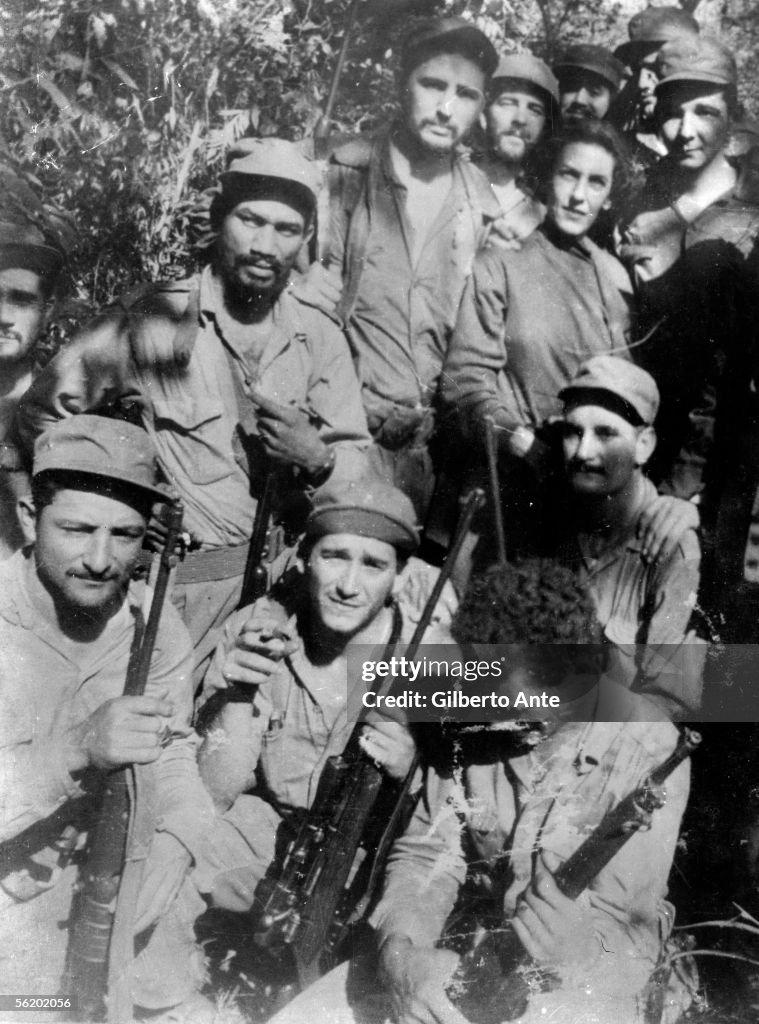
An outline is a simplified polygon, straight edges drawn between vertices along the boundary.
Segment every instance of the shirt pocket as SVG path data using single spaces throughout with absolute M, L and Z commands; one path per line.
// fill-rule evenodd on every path
M 175 459 L 179 460 L 183 470 L 192 481 L 201 484 L 213 484 L 229 476 L 234 467 L 231 437 L 234 427 L 225 416 L 225 408 L 221 401 L 187 395 L 177 399 L 157 398 L 153 399 L 154 425 L 159 451 L 171 449 Z M 164 434 L 171 434 L 171 442 L 161 444 Z
M 260 759 L 261 772 L 267 788 L 280 806 L 295 808 L 302 808 L 306 806 L 308 799 L 309 780 L 314 768 L 313 757 L 309 757 L 301 741 L 288 734 L 287 727 L 269 731 L 263 735 Z

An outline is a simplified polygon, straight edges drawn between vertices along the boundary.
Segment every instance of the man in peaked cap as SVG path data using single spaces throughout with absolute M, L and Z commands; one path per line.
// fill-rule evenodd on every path
M 210 216 L 217 237 L 209 266 L 187 281 L 155 286 L 126 301 L 89 326 L 45 369 L 26 398 L 20 421 L 28 441 L 55 419 L 117 403 L 130 406 L 155 443 L 162 472 L 185 503 L 185 522 L 195 546 L 180 567 L 174 596 L 195 644 L 197 682 L 201 679 L 224 621 L 238 605 L 257 505 L 270 473 L 275 473 L 274 520 L 281 525 L 287 509 L 292 517 L 287 526 L 297 533 L 308 493 L 328 480 L 362 475 L 369 441 L 358 386 L 346 341 L 333 321 L 286 290 L 295 259 L 312 232 L 318 177 L 314 163 L 293 143 L 271 138 L 243 140 L 223 174 Z M 270 562 L 287 542 L 268 544 Z
M 551 134 L 558 120 L 559 93 L 557 80 L 545 63 L 528 52 L 502 55 L 490 83 L 484 117 L 488 149 L 480 165 L 501 205 L 503 215 L 497 220 L 496 229 L 499 236 L 522 241 L 544 220 L 545 208 L 530 192 L 525 178 L 530 156 L 540 142 Z
M 500 209 L 485 177 L 459 151 L 483 110 L 488 80 L 497 65 L 497 54 L 483 33 L 461 18 L 433 18 L 417 23 L 403 38 L 399 64 L 397 117 L 374 137 L 351 140 L 333 154 L 329 168 L 332 219 L 328 250 L 331 276 L 339 280 L 341 295 L 337 310 L 344 322 L 357 366 L 369 427 L 376 445 L 369 454 L 373 470 L 409 493 L 424 527 L 439 466 L 435 425 L 435 399 L 442 363 L 473 256 Z
M 199 760 L 201 775 L 213 797 L 218 816 L 195 880 L 216 907 L 232 911 L 260 910 L 258 884 L 275 858 L 275 843 L 285 821 L 291 821 L 312 804 L 326 759 L 344 749 L 352 728 L 349 711 L 348 655 L 352 645 L 368 644 L 378 650 L 411 638 L 413 610 L 395 596 L 399 572 L 420 541 L 414 508 L 404 493 L 379 479 L 367 477 L 360 481 L 325 485 L 316 497 L 299 552 L 298 570 L 293 579 L 283 579 L 269 594 L 230 619 L 204 684 L 209 700 L 200 711 L 199 730 L 205 734 Z M 404 778 L 414 754 L 414 743 L 404 723 L 378 717 L 365 726 L 360 746 L 394 779 Z M 251 715 L 250 704 L 218 700 L 232 686 L 249 691 L 255 712 Z
M 656 120 L 667 155 L 649 171 L 646 188 L 636 197 L 622 224 L 620 255 L 635 279 L 640 300 L 639 333 L 650 340 L 638 348 L 638 360 L 656 379 L 663 399 L 658 425 L 660 444 L 650 470 L 659 487 L 686 499 L 697 495 L 708 539 L 720 553 L 719 570 L 704 575 L 718 582 L 714 600 L 725 615 L 725 601 L 735 602 L 742 584 L 756 587 L 744 559 L 757 469 L 753 433 L 753 358 L 757 302 L 753 261 L 759 225 L 759 206 L 741 188 L 739 163 L 730 156 L 731 127 L 737 107 L 737 72 L 733 54 L 715 38 L 682 37 L 665 44 L 659 51 Z
M 629 41 L 621 45 L 614 51 L 614 55 L 631 70 L 631 77 L 619 96 L 612 113 L 615 123 L 624 131 L 630 132 L 642 146 L 654 145 L 655 133 L 654 113 L 656 104 L 655 90 L 659 80 L 657 70 L 658 54 L 664 44 L 683 37 L 696 37 L 699 33 L 699 25 L 693 15 L 679 7 L 664 6 L 660 7 L 648 7 L 634 16 L 628 24 Z M 654 162 L 653 156 L 661 156 L 661 150 L 657 145 L 649 163 Z
M 670 530 L 677 534 L 666 538 L 665 554 L 651 560 L 644 555 L 639 530 L 642 517 L 650 516 L 661 499 L 643 471 L 656 446 L 655 422 L 660 398 L 655 381 L 645 370 L 617 356 L 599 355 L 588 360 L 559 395 L 565 405 L 561 426 L 565 478 L 570 497 L 570 525 L 563 531 L 558 547 L 559 558 L 572 566 L 588 587 L 607 641 L 612 645 L 610 676 L 659 704 L 668 715 L 683 717 L 698 710 L 705 647 L 689 629 L 699 583 L 700 547 L 690 516 L 672 517 Z
M 73 891 L 82 865 L 85 834 L 98 814 L 100 782 L 107 771 L 133 764 L 141 795 L 128 871 L 143 871 L 132 922 L 118 916 L 114 927 L 135 935 L 144 951 L 124 969 L 131 1000 L 151 1012 L 192 1000 L 194 1019 L 205 1020 L 203 1002 L 193 994 L 202 982 L 201 964 L 194 955 L 192 921 L 203 905 L 185 879 L 211 817 L 210 803 L 197 774 L 195 737 L 189 725 L 192 709 L 192 650 L 188 634 L 171 605 L 164 607 L 144 696 L 122 696 L 133 638 L 145 604 L 144 586 L 129 584 L 153 502 L 166 499 L 158 484 L 156 453 L 145 431 L 131 424 L 84 414 L 56 424 L 37 439 L 31 496 L 21 502 L 22 520 L 29 545 L 0 565 L 0 714 L 3 736 L 0 770 L 6 783 L 1 809 L 0 928 L 5 955 L 0 963 L 0 987 L 5 993 L 60 993 Z
M 613 99 L 619 91 L 625 76 L 625 67 L 608 49 L 592 44 L 576 44 L 566 49 L 560 60 L 554 63 L 553 71 L 559 81 L 561 117 L 565 123 L 586 118 L 602 120 L 607 116 Z
M 18 499 L 28 491 L 29 479 L 19 446 L 14 421 L 18 401 L 31 385 L 36 343 L 46 323 L 55 286 L 64 258 L 63 240 L 36 194 L 21 179 L 0 167 L 0 324 L 0 558 L 6 557 L 19 547 L 23 540 L 16 507 Z

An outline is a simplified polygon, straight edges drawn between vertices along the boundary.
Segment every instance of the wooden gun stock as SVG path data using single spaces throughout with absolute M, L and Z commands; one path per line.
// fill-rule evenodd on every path
M 513 930 L 507 925 L 502 929 L 485 932 L 479 944 L 462 958 L 448 989 L 449 999 L 472 1024 L 500 1024 L 520 1016 L 526 1009 L 530 992 L 529 972 L 531 962 Z M 701 743 L 701 735 L 685 728 L 672 754 L 648 776 L 644 782 L 609 811 L 595 830 L 557 870 L 554 879 L 560 891 L 570 899 L 576 899 L 633 835 L 637 831 L 648 826 L 655 810 L 663 806 L 665 798 L 661 786 L 667 778 Z
M 106 778 L 98 820 L 90 836 L 88 856 L 72 916 L 66 966 L 66 990 L 78 1000 L 76 1020 L 96 1021 L 104 1019 L 108 984 L 109 953 L 116 905 L 130 822 L 130 779 L 132 766 L 111 771 Z M 145 689 L 174 557 L 174 550 L 180 538 L 183 513 L 182 502 L 175 500 L 168 505 L 167 532 L 161 556 L 147 623 L 143 631 L 136 622 L 123 696 L 141 696 Z M 129 1019 L 108 1003 L 108 1019 Z

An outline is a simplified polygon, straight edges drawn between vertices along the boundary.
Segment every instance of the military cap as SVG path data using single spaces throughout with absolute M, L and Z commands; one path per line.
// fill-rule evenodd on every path
M 576 44 L 566 49 L 560 60 L 554 63 L 553 70 L 560 80 L 563 73 L 575 69 L 580 69 L 594 73 L 606 81 L 613 91 L 618 91 L 626 73 L 624 65 L 606 48 L 592 44 Z
M 558 395 L 565 402 L 569 401 L 603 405 L 620 415 L 634 425 L 652 425 L 658 412 L 660 398 L 658 388 L 654 379 L 649 373 L 628 360 L 609 355 L 598 355 L 587 360 L 570 383 Z M 612 403 L 607 399 L 612 395 Z
M 498 65 L 491 79 L 491 95 L 496 96 L 498 91 L 496 84 L 500 79 L 508 79 L 524 81 L 536 87 L 548 96 L 549 100 L 559 104 L 559 85 L 555 76 L 547 64 L 529 52 L 507 54 L 500 57 Z
M 314 209 L 320 188 L 320 173 L 315 161 L 306 155 L 298 144 L 277 138 L 242 138 L 229 153 L 227 168 L 220 176 L 223 198 L 237 203 L 260 195 L 261 183 L 266 181 L 275 182 L 288 192 L 297 196 L 308 212 Z
M 656 91 L 678 81 L 689 81 L 709 83 L 719 86 L 737 86 L 737 68 L 734 56 L 724 45 L 712 37 L 704 36 L 694 37 L 681 37 L 665 44 L 661 49 L 657 58 L 657 72 L 660 79 Z
M 33 476 L 49 470 L 91 474 L 124 483 L 147 493 L 155 500 L 166 500 L 168 494 L 158 485 L 158 472 L 157 455 L 153 444 L 145 430 L 128 422 L 87 414 L 79 414 L 57 422 L 37 438 L 34 449 Z
M 419 546 L 419 533 L 414 510 L 411 501 L 402 491 L 376 477 L 367 476 L 357 481 L 340 481 L 324 485 L 314 496 L 313 507 L 306 524 L 306 536 L 315 537 L 338 533 L 346 533 L 373 538 L 389 543 L 402 552 L 411 553 Z
M 628 64 L 633 62 L 636 57 L 659 48 L 665 43 L 683 36 L 697 36 L 699 32 L 699 24 L 693 15 L 679 7 L 664 6 L 660 7 L 648 7 L 634 16 L 628 24 L 629 42 L 620 45 L 614 52 L 616 57 Z
M 402 40 L 400 64 L 406 72 L 425 59 L 427 54 L 438 51 L 443 52 L 449 49 L 454 52 L 460 52 L 474 60 L 488 76 L 492 75 L 498 63 L 498 56 L 495 49 L 484 33 L 473 24 L 460 17 L 448 17 L 446 18 L 430 18 L 419 21 Z

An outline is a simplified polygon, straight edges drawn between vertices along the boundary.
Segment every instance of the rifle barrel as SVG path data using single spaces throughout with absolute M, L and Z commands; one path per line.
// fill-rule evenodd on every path
M 83 884 L 72 913 L 66 969 L 67 989 L 78 997 L 77 1019 L 91 1021 L 103 1018 L 108 986 L 108 964 L 116 904 L 123 867 L 130 817 L 129 775 L 133 767 L 129 765 L 108 773 L 96 825 L 91 834 L 87 862 L 82 872 Z M 175 498 L 168 505 L 167 529 L 146 627 L 142 632 L 136 622 L 134 640 L 127 670 L 123 696 L 140 696 L 145 690 L 176 546 L 180 536 L 183 512 L 182 502 Z M 131 1018 L 131 1007 L 126 1015 L 110 1001 L 108 1005 L 108 1017 Z

